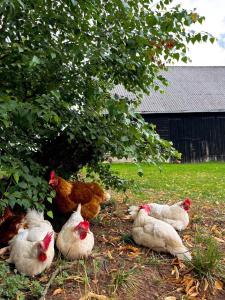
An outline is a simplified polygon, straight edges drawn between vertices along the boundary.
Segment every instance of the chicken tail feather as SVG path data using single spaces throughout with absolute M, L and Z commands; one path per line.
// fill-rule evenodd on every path
M 177 246 L 179 247 L 173 248 L 168 246 L 168 250 L 172 255 L 177 256 L 178 259 L 185 261 L 185 260 L 187 261 L 191 261 L 192 257 L 188 249 L 183 245 L 181 246 Z
M 44 220 L 44 217 L 43 212 L 41 212 L 31 209 L 29 209 L 26 215 L 26 219 L 28 223 L 28 225 L 30 225 L 36 223 L 37 223 Z
M 77 208 L 76 212 L 81 213 L 81 203 L 79 203 Z

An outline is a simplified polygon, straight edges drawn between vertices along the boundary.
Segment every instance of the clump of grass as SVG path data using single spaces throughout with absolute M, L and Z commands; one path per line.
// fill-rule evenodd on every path
M 124 270 L 119 270 L 113 275 L 112 284 L 111 283 L 112 289 L 112 293 L 115 294 L 119 288 L 128 290 L 135 291 L 137 284 L 137 283 L 134 276 L 135 268 L 133 268 L 131 269 L 126 271 Z
M 204 219 L 202 215 L 195 215 L 192 219 L 192 221 L 195 225 L 197 223 L 198 224 L 202 224 L 204 221 Z
M 148 257 L 145 263 L 148 265 L 153 266 L 157 266 L 163 264 L 162 258 L 159 257 L 155 255 L 151 255 L 153 256 Z
M 209 279 L 213 279 L 215 276 L 223 278 L 225 277 L 225 269 L 223 265 L 222 260 L 224 256 L 222 251 L 221 251 L 217 242 L 214 238 L 210 236 L 206 236 L 202 234 L 198 234 L 196 237 L 196 241 L 198 244 L 194 252 L 193 258 L 191 262 L 190 263 L 199 277 L 205 277 Z

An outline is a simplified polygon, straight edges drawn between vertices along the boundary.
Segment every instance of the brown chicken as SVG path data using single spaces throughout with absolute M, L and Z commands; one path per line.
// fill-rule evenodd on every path
M 16 213 L 16 214 L 11 210 L 8 208 L 7 207 L 3 215 L 0 219 L 0 247 L 3 247 L 8 245 L 8 241 L 12 239 L 18 232 L 20 228 L 24 228 L 26 227 L 25 214 L 21 212 L 22 213 Z
M 89 219 L 93 218 L 97 216 L 100 210 L 100 204 L 110 198 L 109 194 L 104 192 L 102 188 L 96 183 L 88 183 L 76 181 L 76 182 L 67 181 L 60 177 L 55 175 L 53 170 L 50 175 L 49 185 L 50 185 L 54 188 L 56 192 L 56 196 L 53 202 L 53 205 L 56 206 L 57 211 L 63 214 L 69 214 L 76 210 L 79 203 L 82 205 L 81 209 L 81 213 L 84 218 Z
M 8 207 L 6 208 L 5 209 L 3 214 L 0 218 L 0 227 L 1 225 L 1 224 L 5 222 L 9 217 L 13 216 L 13 214 L 12 210 Z

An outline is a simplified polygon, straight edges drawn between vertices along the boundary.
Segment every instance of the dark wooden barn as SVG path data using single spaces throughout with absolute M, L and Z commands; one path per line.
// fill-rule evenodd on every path
M 196 162 L 216 160 L 225 161 L 225 67 L 185 67 L 170 67 L 168 72 L 164 74 L 169 82 L 169 86 L 165 88 L 165 93 L 153 92 L 149 95 L 144 95 L 140 110 L 145 120 L 151 123 L 156 124 L 158 132 L 162 138 L 172 141 L 176 149 L 182 153 L 182 162 Z M 121 95 L 125 93 L 123 88 L 119 87 L 116 92 Z

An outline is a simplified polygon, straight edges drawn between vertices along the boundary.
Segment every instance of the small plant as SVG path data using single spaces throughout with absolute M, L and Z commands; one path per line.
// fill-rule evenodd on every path
M 64 285 L 65 280 L 66 280 L 69 275 L 67 271 L 64 270 L 61 272 L 55 277 L 54 282 L 57 286 L 61 286 Z
M 215 275 L 218 276 L 224 277 L 224 271 L 225 271 L 222 263 L 223 255 L 222 251 L 219 248 L 218 244 L 214 238 L 210 236 L 206 236 L 202 234 L 198 234 L 196 237 L 196 242 L 199 244 L 194 252 L 193 259 L 190 263 L 194 268 L 195 272 L 201 277 L 206 277 L 210 279 L 212 279 Z
M 145 263 L 148 265 L 153 266 L 157 266 L 163 264 L 162 258 L 159 257 L 153 254 L 152 256 L 148 257 Z
M 79 265 L 81 265 L 83 270 L 81 271 L 83 271 L 83 275 L 82 277 L 84 285 L 85 291 L 86 292 L 90 289 L 90 285 L 89 280 L 87 268 L 86 261 L 82 259 L 83 260 L 79 260 Z
M 136 245 L 133 239 L 131 234 L 126 233 L 121 236 L 121 241 L 123 241 L 128 244 Z
M 92 263 L 93 263 L 94 278 L 95 281 L 97 281 L 97 275 L 101 268 L 101 262 L 98 260 L 94 259 Z
M 25 295 L 29 295 L 28 294 L 32 295 L 33 299 L 34 299 L 38 298 L 41 294 L 43 290 L 43 288 L 40 283 L 39 281 L 31 279 L 23 275 L 17 274 L 13 274 L 10 270 L 9 266 L 4 263 L 5 262 L 0 262 L 0 299 L 16 299 L 21 300 L 25 299 Z
M 134 291 L 136 287 L 137 283 L 135 280 L 134 276 L 135 268 L 133 268 L 127 271 L 123 270 L 119 270 L 114 274 L 112 282 L 112 293 L 114 294 L 117 292 L 118 288 L 127 289 Z
M 192 218 L 192 222 L 196 224 L 197 223 L 198 224 L 202 224 L 204 220 L 204 219 L 202 215 L 196 215 Z

